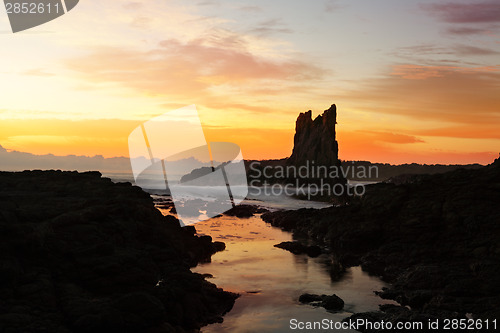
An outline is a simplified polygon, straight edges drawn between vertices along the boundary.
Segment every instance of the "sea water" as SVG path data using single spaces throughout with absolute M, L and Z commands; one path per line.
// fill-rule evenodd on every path
M 362 271 L 360 267 L 349 268 L 340 279 L 332 279 L 329 274 L 330 264 L 329 256 L 324 254 L 316 258 L 311 258 L 304 254 L 296 255 L 273 246 L 279 243 L 293 240 L 291 234 L 264 222 L 259 215 L 248 218 L 240 218 L 223 215 L 195 224 L 198 235 L 210 235 L 214 241 L 223 241 L 226 245 L 226 249 L 213 255 L 210 263 L 203 263 L 192 269 L 193 273 L 208 274 L 208 279 L 219 287 L 240 295 L 231 311 L 224 315 L 223 323 L 212 324 L 202 328 L 201 332 L 210 333 L 291 332 L 292 322 L 321 322 L 325 320 L 340 321 L 354 313 L 378 310 L 378 305 L 396 302 L 381 299 L 373 293 L 387 286 L 383 281 Z M 322 202 L 299 200 L 283 194 L 270 196 L 264 195 L 264 191 L 249 190 L 249 195 L 243 204 L 256 205 L 272 210 L 310 208 L 321 209 L 332 205 Z M 345 301 L 344 310 L 337 312 L 329 312 L 323 308 L 302 304 L 298 300 L 302 293 L 337 295 Z M 165 194 L 161 191 L 153 190 L 149 191 L 155 199 L 165 199 Z M 131 181 L 122 176 L 109 175 L 115 181 Z M 170 214 L 169 209 L 158 208 L 166 215 Z M 314 330 L 320 333 L 328 330 Z
M 360 267 L 350 268 L 340 279 L 334 280 L 329 276 L 330 257 L 324 254 L 316 258 L 312 258 L 305 255 L 296 255 L 273 246 L 279 243 L 292 240 L 292 234 L 270 225 L 262 220 L 260 214 L 249 218 L 238 218 L 224 215 L 201 222 L 194 225 L 199 235 L 210 235 L 214 241 L 226 242 L 226 250 L 214 254 L 210 263 L 203 263 L 192 269 L 193 272 L 214 276 L 207 279 L 219 287 L 240 295 L 231 311 L 225 315 L 223 323 L 212 324 L 202 328 L 202 332 L 210 333 L 229 332 L 291 332 L 291 321 L 310 322 L 326 320 L 340 321 L 354 313 L 379 310 L 377 305 L 395 302 L 383 300 L 373 293 L 387 285 L 378 278 L 363 272 Z M 242 203 L 262 206 L 273 210 L 280 209 L 321 208 L 330 204 L 295 199 L 288 197 L 258 198 L 254 197 Z M 345 301 L 344 309 L 339 312 L 328 312 L 323 308 L 302 304 L 298 300 L 302 293 L 337 295 Z

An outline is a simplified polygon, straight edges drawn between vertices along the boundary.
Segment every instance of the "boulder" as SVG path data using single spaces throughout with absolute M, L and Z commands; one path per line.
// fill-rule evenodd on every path
M 299 302 L 306 304 L 311 304 L 311 305 L 324 307 L 327 311 L 339 311 L 343 309 L 344 305 L 344 301 L 339 297 L 335 294 L 331 295 L 319 295 L 306 293 L 299 296 Z

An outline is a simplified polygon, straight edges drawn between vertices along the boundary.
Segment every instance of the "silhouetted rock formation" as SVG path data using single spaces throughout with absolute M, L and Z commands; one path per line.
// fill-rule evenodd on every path
M 310 200 L 312 194 L 317 201 L 344 201 L 347 193 L 347 182 L 341 168 L 341 163 L 338 157 L 338 145 L 335 132 L 336 118 L 336 106 L 333 105 L 321 115 L 312 120 L 311 111 L 299 115 L 296 122 L 296 130 L 292 155 L 288 159 L 260 161 L 245 161 L 245 167 L 247 171 L 247 179 L 250 186 L 264 186 L 274 184 L 281 184 L 290 185 L 296 190 L 295 197 Z
M 296 132 L 294 138 L 294 146 L 292 154 L 288 160 L 289 164 L 298 166 L 307 164 L 308 163 L 317 165 L 332 166 L 340 166 L 340 162 L 338 158 L 338 144 L 336 140 L 336 132 L 335 128 L 336 122 L 336 105 L 334 104 L 327 110 L 325 110 L 323 114 L 318 116 L 312 121 L 312 111 L 310 110 L 299 115 L 296 122 Z
M 344 267 L 361 265 L 363 269 L 392 283 L 391 287 L 380 293 L 381 297 L 398 300 L 403 306 L 409 305 L 411 309 L 388 307 L 381 308 L 386 312 L 377 315 L 380 320 L 422 320 L 426 322 L 428 318 L 465 318 L 466 313 L 472 313 L 474 318 L 493 319 L 500 317 L 500 246 L 500 211 L 497 206 L 500 201 L 500 159 L 488 166 L 472 170 L 460 169 L 442 174 L 419 176 L 413 181 L 399 185 L 384 183 L 367 186 L 365 196 L 353 199 L 348 205 L 317 210 L 307 209 L 266 213 L 261 216 L 267 222 L 300 235 L 308 235 L 317 242 L 326 244 L 334 251 L 334 260 Z
M 114 184 L 96 172 L 80 174 L 75 172 L 45 171 L 14 173 L 0 172 L 0 332 L 191 332 L 208 323 L 222 321 L 221 316 L 233 306 L 236 295 L 223 291 L 204 279 L 202 275 L 192 273 L 189 268 L 201 261 L 208 261 L 214 252 L 225 249 L 223 243 L 213 242 L 210 236 L 196 236 L 194 227 L 181 228 L 177 219 L 171 216 L 164 217 L 154 206 L 152 198 L 139 188 L 127 183 Z

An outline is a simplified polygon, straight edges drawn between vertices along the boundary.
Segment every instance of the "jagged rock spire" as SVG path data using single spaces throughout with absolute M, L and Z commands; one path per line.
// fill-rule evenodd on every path
M 318 116 L 312 121 L 312 111 L 310 110 L 299 115 L 296 122 L 296 132 L 294 138 L 294 146 L 292 154 L 288 160 L 288 164 L 297 165 L 305 165 L 308 160 L 310 165 L 314 160 L 314 165 L 339 166 L 340 162 L 338 158 L 338 144 L 336 140 L 336 133 L 335 129 L 337 112 L 335 103 L 327 110 L 325 110 L 323 114 Z

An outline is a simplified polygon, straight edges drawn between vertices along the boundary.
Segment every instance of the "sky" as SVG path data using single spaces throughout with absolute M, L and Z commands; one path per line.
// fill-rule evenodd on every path
M 245 159 L 277 159 L 291 155 L 296 118 L 300 112 L 312 110 L 315 117 L 335 103 L 338 111 L 337 135 L 340 159 L 393 163 L 442 163 L 446 164 L 491 163 L 500 151 L 500 2 L 492 0 L 464 1 L 402 1 L 398 0 L 358 1 L 327 0 L 179 1 L 112 1 L 82 0 L 74 9 L 58 19 L 26 31 L 12 34 L 6 12 L 0 10 L 0 143 L 5 149 L 40 154 L 117 157 L 129 155 L 127 139 L 133 130 L 151 118 L 191 104 L 196 104 L 207 141 L 224 141 L 238 143 Z

